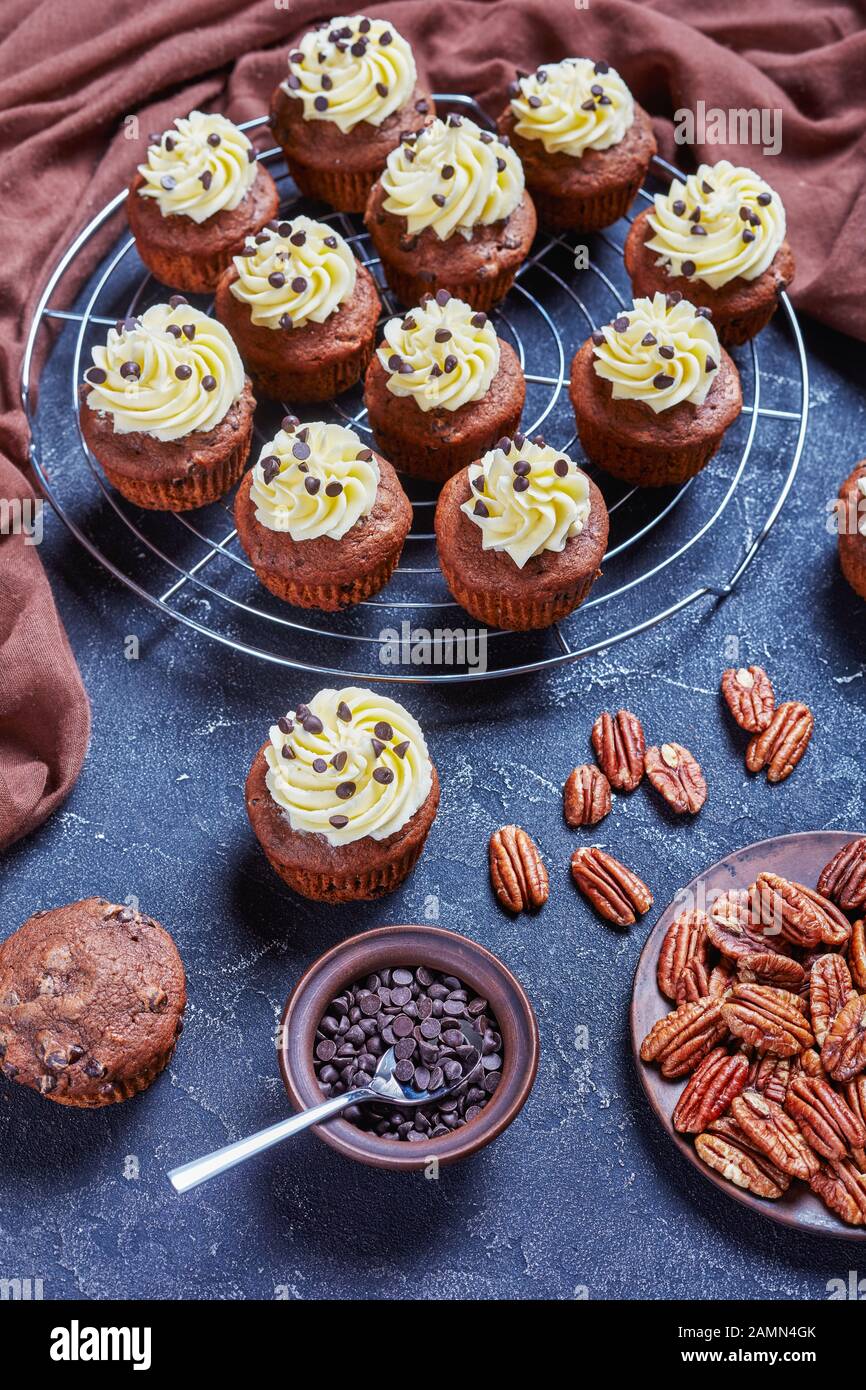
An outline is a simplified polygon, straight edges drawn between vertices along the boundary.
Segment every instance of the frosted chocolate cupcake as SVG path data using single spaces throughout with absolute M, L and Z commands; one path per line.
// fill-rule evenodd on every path
M 289 54 L 287 79 L 273 93 L 270 123 L 297 186 L 304 193 L 345 211 L 363 211 L 370 189 L 405 130 L 415 130 L 433 118 L 433 100 L 427 85 L 419 80 L 411 47 L 389 21 L 356 16 L 336 18 L 321 28 L 307 33 Z
M 866 460 L 859 463 L 840 489 L 839 497 L 843 505 L 839 522 L 838 541 L 841 566 L 846 579 L 860 597 L 866 599 Z
M 754 171 L 723 160 L 714 165 L 702 165 L 684 181 L 674 180 L 667 195 L 655 195 L 654 206 L 635 218 L 623 253 L 636 295 L 645 296 L 676 289 L 696 305 L 710 308 L 720 340 L 727 346 L 740 345 L 752 338 L 768 323 L 776 309 L 779 295 L 794 278 L 794 257 L 786 238 L 786 212 L 779 196 Z
M 355 259 L 345 239 L 328 225 L 300 215 L 292 219 L 273 222 L 246 243 L 218 284 L 215 303 L 216 316 L 228 327 L 261 393 L 279 400 L 299 403 L 330 399 L 359 381 L 374 352 L 376 327 L 381 307 L 374 281 L 368 271 Z
M 256 161 L 256 152 L 245 134 L 223 116 L 195 111 L 180 119 L 148 147 L 146 161 L 138 167 L 127 197 L 128 218 L 140 257 L 149 270 L 164 283 L 191 292 L 211 292 L 233 256 L 243 246 L 246 236 L 259 230 L 279 209 L 277 189 L 268 171 Z
M 578 351 L 572 363 L 570 390 L 580 441 L 589 458 L 615 476 L 644 487 L 682 483 L 700 471 L 719 448 L 724 434 L 743 409 L 739 372 L 719 341 L 708 310 L 697 308 L 675 293 L 637 299 L 609 325 L 597 330 Z
M 390 155 L 380 180 L 374 185 L 365 211 L 365 222 L 380 258 L 387 282 L 404 305 L 417 304 L 425 293 L 444 289 L 478 309 L 488 310 L 507 292 L 532 243 L 536 228 L 536 212 L 525 188 L 522 164 L 507 140 L 481 129 L 467 117 L 452 115 L 445 121 L 437 120 L 417 134 L 408 135 Z
M 318 422 L 301 425 L 296 417 L 286 417 L 278 435 L 265 445 L 256 466 L 245 475 L 235 499 L 235 519 L 239 537 L 261 583 L 279 597 L 300 607 L 336 610 L 369 598 L 387 583 L 399 559 L 412 519 L 412 509 L 389 462 L 364 446 L 354 431 L 341 425 Z
M 450 591 L 467 612 L 484 624 L 515 630 L 543 628 L 570 614 L 585 599 L 598 576 L 608 540 L 608 514 L 601 492 L 568 456 L 546 444 L 540 436 L 531 441 L 519 435 L 500 440 L 495 448 L 445 483 L 436 509 L 435 530 L 440 564 Z
M 249 452 L 255 401 L 238 352 L 224 326 L 174 295 L 168 304 L 153 305 L 137 318 L 124 320 L 108 331 L 106 344 L 92 349 L 93 364 L 86 372 L 80 392 L 80 424 L 86 443 L 112 485 L 126 498 L 144 508 L 181 511 L 211 503 L 228 491 L 242 473 Z
M 498 338 L 486 314 L 441 290 L 405 315 L 388 321 L 383 340 L 366 372 L 365 401 L 375 440 L 386 456 L 408 473 L 441 482 L 486 451 L 500 436 L 516 431 L 525 399 L 525 381 L 517 356 L 508 344 Z
M 276 722 L 254 760 L 246 785 L 246 803 L 251 825 L 272 867 L 294 890 L 313 900 L 337 902 L 376 898 L 397 888 L 416 864 L 439 805 L 439 781 L 419 725 L 402 705 L 370 690 L 352 687 L 341 690 L 326 689 Z
M 587 232 L 608 226 L 626 213 L 642 183 L 657 147 L 649 116 L 634 100 L 622 77 L 606 63 L 585 58 L 569 58 L 557 63 L 541 65 L 534 74 L 519 76 L 509 89 L 510 102 L 498 120 L 499 132 L 509 137 L 523 164 L 527 184 L 541 221 L 554 228 Z

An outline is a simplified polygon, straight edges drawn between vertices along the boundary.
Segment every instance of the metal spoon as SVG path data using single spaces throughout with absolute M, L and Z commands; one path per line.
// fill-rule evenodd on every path
M 478 1058 L 473 1067 L 453 1083 L 433 1091 L 417 1091 L 397 1081 L 393 1074 L 397 1061 L 393 1046 L 381 1058 L 369 1085 L 348 1091 L 243 1139 L 223 1147 L 199 1159 L 191 1161 L 169 1172 L 168 1177 L 177 1192 L 182 1193 L 309 1127 L 331 1119 L 350 1106 L 373 1101 L 414 1108 L 444 1098 L 464 1085 L 475 1075 L 481 1065 L 482 1038 L 467 1020 L 455 1021 L 467 1042 L 477 1050 Z

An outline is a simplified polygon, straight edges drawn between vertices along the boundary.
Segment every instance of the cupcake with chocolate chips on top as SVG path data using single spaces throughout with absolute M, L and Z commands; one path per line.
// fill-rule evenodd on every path
M 326 400 L 353 386 L 362 376 L 374 352 L 376 327 L 381 307 L 374 281 L 368 271 L 356 260 L 344 238 L 326 224 L 299 215 L 290 220 L 273 222 L 249 240 L 219 282 L 215 303 L 216 316 L 229 329 L 260 393 L 276 399 L 296 403 Z
M 162 282 L 188 292 L 210 292 L 247 236 L 257 231 L 278 212 L 279 200 L 275 183 L 263 165 L 257 163 L 255 150 L 246 135 L 224 116 L 193 111 L 153 140 L 131 184 L 127 200 L 128 218 L 142 262 Z
M 322 28 L 306 33 L 288 57 L 288 75 L 272 95 L 270 124 L 300 192 L 345 211 L 363 211 L 370 189 L 405 130 L 416 130 L 434 118 L 434 103 L 426 83 L 419 79 L 411 47 L 389 21 L 356 16 L 336 18 Z
M 719 342 L 709 310 L 698 308 L 674 292 L 637 299 L 609 325 L 594 332 L 578 351 L 572 363 L 570 390 L 580 441 L 589 458 L 615 476 L 640 486 L 659 486 L 683 483 L 701 470 L 719 448 L 724 434 L 742 411 L 742 391 L 737 367 Z
M 498 337 L 486 314 L 441 290 L 404 316 L 392 319 L 385 327 L 383 340 L 367 371 L 364 394 L 369 420 L 379 447 L 397 466 L 414 475 L 441 482 L 486 451 L 500 436 L 517 430 L 525 398 L 525 380 L 515 351 Z
M 520 74 L 509 90 L 510 102 L 498 120 L 499 131 L 510 138 L 523 164 L 526 180 L 541 221 L 552 228 L 588 232 L 608 226 L 626 213 L 642 183 L 657 148 L 650 117 L 634 100 L 622 77 L 606 63 L 585 58 L 569 58 L 560 62 L 541 65 L 534 74 Z
M 488 310 L 506 293 L 529 250 L 536 230 L 536 211 L 525 189 L 522 164 L 506 138 L 489 133 L 464 116 L 452 115 L 445 121 L 438 120 L 418 133 L 407 135 L 389 157 L 383 174 L 371 191 L 364 220 L 381 261 L 388 284 L 406 306 L 418 303 L 424 294 L 443 289 L 481 310 Z
M 418 723 L 402 705 L 370 690 L 352 687 L 340 690 L 325 689 L 278 720 L 254 760 L 246 784 L 246 803 L 251 825 L 271 866 L 293 890 L 313 900 L 336 902 L 373 899 L 396 889 L 416 865 L 435 817 L 439 800 L 439 780 Z
M 366 599 L 384 587 L 397 564 L 412 521 L 412 509 L 389 462 L 363 445 L 353 430 L 337 424 L 317 422 L 301 425 L 296 416 L 284 418 L 279 434 L 264 446 L 257 464 L 245 476 L 235 498 L 235 519 L 239 538 L 261 583 L 283 600 L 301 607 L 334 611 Z
M 80 422 L 84 440 L 112 485 L 129 500 L 144 508 L 181 511 L 211 503 L 228 491 L 242 473 L 249 453 L 255 401 L 234 342 L 224 327 L 177 295 L 167 303 L 151 306 L 139 317 L 124 320 L 108 331 L 106 345 L 93 348 L 93 365 L 86 370 L 80 392 Z
M 656 195 L 653 208 L 644 211 L 634 220 L 623 254 L 635 293 L 643 297 L 675 289 L 697 305 L 710 309 L 721 342 L 728 346 L 741 345 L 755 336 L 773 317 L 779 296 L 794 278 L 794 256 L 786 238 L 786 213 L 780 198 L 757 173 L 723 160 L 714 165 L 702 165 L 684 180 L 674 179 L 667 195 Z
M 583 602 L 597 578 L 607 545 L 609 516 L 601 492 L 568 456 L 546 444 L 540 436 L 530 440 L 520 435 L 502 439 L 492 450 L 448 481 L 441 493 L 435 515 L 435 531 L 440 564 L 450 591 L 467 612 L 484 624 L 514 630 L 542 629 L 567 616 Z

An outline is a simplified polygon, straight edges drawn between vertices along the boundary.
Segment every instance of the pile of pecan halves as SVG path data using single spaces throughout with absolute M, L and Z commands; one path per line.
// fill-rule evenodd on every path
M 673 1112 L 674 1129 L 692 1137 L 701 1160 L 732 1183 L 762 1198 L 779 1199 L 795 1178 L 805 1182 L 846 1224 L 866 1226 L 866 851 L 865 837 L 851 841 L 824 867 L 815 890 L 764 871 L 749 888 L 724 892 L 705 910 L 688 908 L 670 924 L 661 946 L 657 974 L 659 989 L 675 1007 L 654 1025 L 640 1047 L 642 1061 L 658 1064 L 666 1079 L 689 1078 Z

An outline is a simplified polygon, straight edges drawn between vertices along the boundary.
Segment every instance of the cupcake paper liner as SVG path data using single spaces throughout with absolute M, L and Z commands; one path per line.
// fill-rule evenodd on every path
M 344 902 L 375 899 L 394 891 L 405 880 L 416 864 L 426 841 L 426 836 L 418 843 L 414 843 L 397 858 L 381 869 L 340 874 L 330 873 L 316 873 L 292 868 L 266 850 L 265 855 L 274 870 L 287 885 L 302 896 L 315 901 Z
M 839 552 L 842 571 L 844 576 L 851 587 L 861 598 L 866 599 L 866 556 L 861 548 L 855 544 L 856 538 L 840 536 Z M 862 547 L 866 548 L 865 541 Z M 856 552 L 861 549 L 861 554 Z
M 399 434 L 380 427 L 371 414 L 369 418 L 378 450 L 396 467 L 406 474 L 435 482 L 444 482 L 464 467 L 473 462 L 503 436 L 510 436 L 517 432 L 522 412 L 518 407 L 512 414 L 498 422 L 488 444 L 479 449 L 477 441 L 471 440 L 468 444 L 436 447 L 433 443 L 427 446 L 408 442 Z
M 222 251 L 208 256 L 178 252 L 164 253 L 158 248 L 147 245 L 142 237 L 136 240 L 136 248 L 142 261 L 155 277 L 164 284 L 188 293 L 208 293 L 214 291 L 220 277 L 232 262 L 232 258 L 243 247 L 244 237 L 237 244 Z
M 333 611 L 337 611 L 359 603 L 378 592 L 387 584 L 399 560 L 402 549 L 402 540 L 400 546 L 379 565 L 374 571 L 358 575 L 346 584 L 309 584 L 276 571 L 254 566 L 255 573 L 261 584 L 282 600 L 298 607 Z
M 681 484 L 699 473 L 718 450 L 725 431 L 684 446 L 655 451 L 644 445 L 627 445 L 596 426 L 587 417 L 576 415 L 578 434 L 582 448 L 590 459 L 613 476 L 630 483 L 642 486 L 660 486 Z
M 512 631 L 525 631 L 545 628 L 568 616 L 585 600 L 599 575 L 595 571 L 568 588 L 549 596 L 528 594 L 515 596 L 499 591 L 487 591 L 466 583 L 444 562 L 440 551 L 440 564 L 449 590 L 464 609 L 477 620 L 490 627 L 497 627 Z
M 381 263 L 388 285 L 403 304 L 408 307 L 418 304 L 424 295 L 444 289 L 452 296 L 463 300 L 479 311 L 489 311 L 503 298 L 512 285 L 518 266 L 504 270 L 495 278 L 462 282 L 449 280 L 447 274 L 435 276 L 428 271 L 423 275 L 414 275 L 402 272 L 392 265 L 383 257 Z
M 242 474 L 249 454 L 253 422 L 251 413 L 241 439 L 226 457 L 215 466 L 205 471 L 198 468 L 185 478 L 175 481 L 135 479 L 115 471 L 101 460 L 97 459 L 108 481 L 129 501 L 146 509 L 178 512 L 197 508 L 218 500 L 236 483 Z
M 316 169 L 300 162 L 283 147 L 284 156 L 293 179 L 302 194 L 325 202 L 340 211 L 353 212 L 363 212 L 371 189 L 378 176 L 379 170 L 356 172 Z
M 356 384 L 365 373 L 375 350 L 375 340 L 372 334 L 369 339 L 361 342 L 354 351 L 326 367 L 313 372 L 301 372 L 287 368 L 276 368 L 272 364 L 260 365 L 248 352 L 245 356 L 245 362 L 253 378 L 258 393 L 282 402 L 307 403 L 330 400 Z
M 625 215 L 638 192 L 641 182 L 638 176 L 627 183 L 605 189 L 590 197 L 548 195 L 536 187 L 531 188 L 532 197 L 540 221 L 555 230 L 568 230 L 578 232 L 592 232 L 609 226 Z

